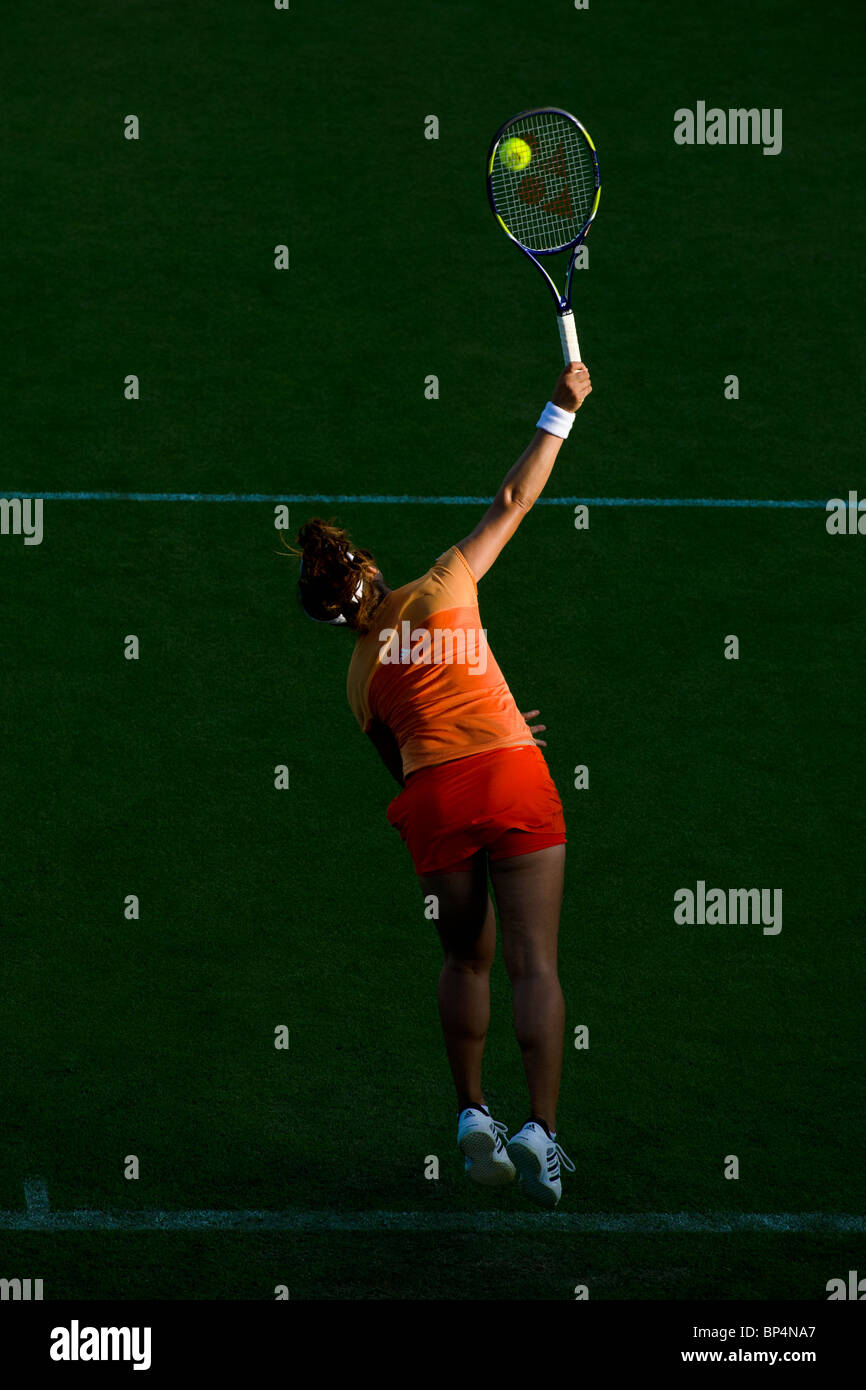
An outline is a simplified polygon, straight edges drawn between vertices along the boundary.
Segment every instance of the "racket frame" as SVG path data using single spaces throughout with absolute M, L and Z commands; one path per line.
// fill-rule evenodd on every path
M 551 291 L 559 318 L 560 335 L 565 362 L 579 359 L 579 350 L 571 305 L 572 279 L 578 250 L 583 243 L 594 220 L 599 206 L 601 187 L 600 169 L 596 148 L 589 133 L 580 121 L 569 112 L 561 108 L 545 107 L 525 110 L 513 116 L 500 127 L 494 136 L 489 149 L 487 168 L 487 193 L 491 209 L 497 221 L 508 237 L 538 268 Z M 576 236 L 559 246 L 545 250 L 532 250 L 523 244 L 508 228 L 497 208 L 493 193 L 493 173 L 496 154 L 503 137 L 517 121 L 531 115 L 555 114 L 565 118 L 577 127 L 589 147 L 593 163 L 596 189 L 592 207 L 586 220 Z M 565 281 L 565 294 L 560 294 L 552 278 L 538 257 L 557 255 L 570 250 L 571 254 Z

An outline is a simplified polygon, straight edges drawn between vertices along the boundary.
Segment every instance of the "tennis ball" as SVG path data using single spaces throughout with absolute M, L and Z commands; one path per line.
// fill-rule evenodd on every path
M 520 138 L 512 137 L 503 142 L 499 150 L 499 158 L 509 171 L 517 172 L 526 168 L 531 161 L 532 153 L 529 144 Z

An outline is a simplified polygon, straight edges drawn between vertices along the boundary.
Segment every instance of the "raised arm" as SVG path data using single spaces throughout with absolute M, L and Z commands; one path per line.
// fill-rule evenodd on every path
M 530 444 L 508 473 L 491 505 L 473 532 L 458 544 L 476 579 L 480 579 L 490 568 L 542 492 L 550 476 L 564 439 L 540 427 Z M 575 413 L 592 389 L 587 367 L 580 363 L 570 363 L 559 378 L 551 402 L 562 410 Z

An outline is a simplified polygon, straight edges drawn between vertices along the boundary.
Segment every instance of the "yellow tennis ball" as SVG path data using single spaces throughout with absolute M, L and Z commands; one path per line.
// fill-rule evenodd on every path
M 532 153 L 529 144 L 520 138 L 512 137 L 503 142 L 499 150 L 499 158 L 509 171 L 517 172 L 526 168 L 531 161 Z

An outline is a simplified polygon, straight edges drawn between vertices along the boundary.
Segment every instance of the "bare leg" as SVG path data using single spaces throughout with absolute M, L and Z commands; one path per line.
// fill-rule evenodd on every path
M 494 910 L 487 889 L 486 855 L 477 855 L 471 870 L 447 874 L 428 875 L 419 879 L 424 894 L 437 896 L 439 908 L 437 927 L 444 952 L 444 960 L 438 984 L 438 1003 L 446 1049 L 456 1090 L 459 1110 L 482 1103 L 481 1068 L 490 1015 L 489 975 L 495 952 L 496 931 Z
M 561 1076 L 565 1017 L 564 1002 L 557 971 L 557 945 L 565 860 L 565 845 L 558 845 L 536 852 L 490 863 L 490 871 L 501 924 L 504 958 L 513 989 L 514 1024 L 529 1089 L 532 1116 L 543 1121 L 551 1131 L 555 1130 L 557 1105 Z

